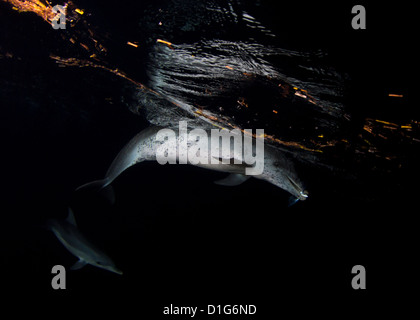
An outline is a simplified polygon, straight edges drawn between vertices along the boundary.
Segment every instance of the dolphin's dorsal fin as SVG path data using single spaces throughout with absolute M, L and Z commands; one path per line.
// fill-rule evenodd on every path
M 68 215 L 66 219 L 66 221 L 70 224 L 71 224 L 76 227 L 77 227 L 77 226 L 74 214 L 70 207 L 68 209 Z
M 80 269 L 86 265 L 87 265 L 87 262 L 81 259 L 77 261 L 70 269 L 72 270 L 76 270 Z

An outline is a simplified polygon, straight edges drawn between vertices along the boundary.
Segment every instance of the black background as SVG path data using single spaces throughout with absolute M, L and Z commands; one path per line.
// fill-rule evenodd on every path
M 252 180 L 236 188 L 217 187 L 213 182 L 224 175 L 186 166 L 161 166 L 155 163 L 144 163 L 126 171 L 113 183 L 117 197 L 116 205 L 110 206 L 98 196 L 72 193 L 77 186 L 102 176 L 115 155 L 126 142 L 146 125 L 141 118 L 130 113 L 119 97 L 130 95 L 120 80 L 101 72 L 93 73 L 86 69 L 58 68 L 47 59 L 52 46 L 49 26 L 33 15 L 13 13 L 8 6 L 1 4 L 1 48 L 22 58 L 1 61 L 1 141 L 2 151 L 1 290 L 5 293 L 4 306 L 17 301 L 16 315 L 26 311 L 59 317 L 73 311 L 80 313 L 82 309 L 95 317 L 115 310 L 121 318 L 162 318 L 163 307 L 171 305 L 204 307 L 208 304 L 256 304 L 258 318 L 279 317 L 290 311 L 297 317 L 303 314 L 328 316 L 361 315 L 405 311 L 397 303 L 402 296 L 409 306 L 408 290 L 417 289 L 417 228 L 415 224 L 418 170 L 415 160 L 394 176 L 366 176 L 367 186 L 341 180 L 333 175 L 302 169 L 310 188 L 311 198 L 288 209 L 286 193 L 262 181 Z M 278 34 L 284 47 L 300 50 L 328 50 L 331 65 L 339 71 L 350 75 L 351 80 L 346 85 L 346 103 L 357 119 L 372 117 L 394 120 L 419 120 L 415 94 L 417 78 L 415 52 L 415 10 L 402 2 L 390 5 L 383 3 L 284 3 L 280 5 L 262 1 L 257 13 L 274 33 Z M 60 263 L 68 269 L 76 260 L 42 225 L 47 217 L 65 218 L 68 204 L 73 207 L 80 229 L 104 248 L 124 273 L 122 277 L 90 266 L 78 271 L 67 273 L 67 290 L 55 291 L 51 288 L 51 267 Z M 125 0 L 118 5 L 85 3 L 105 16 L 114 10 L 113 24 L 106 26 L 115 34 L 129 27 L 136 10 L 124 10 Z M 364 5 L 367 12 L 367 30 L 351 29 L 351 7 L 356 4 Z M 352 267 L 359 264 L 367 269 L 367 290 L 356 290 L 351 287 Z M 120 57 L 126 64 L 139 59 L 122 50 Z M 390 100 L 386 94 L 395 92 L 405 95 L 401 102 Z M 113 98 L 114 104 L 103 102 L 108 96 Z

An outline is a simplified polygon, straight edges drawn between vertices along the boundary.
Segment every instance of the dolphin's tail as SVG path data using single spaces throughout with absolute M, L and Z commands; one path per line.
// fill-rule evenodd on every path
M 87 183 L 77 188 L 76 191 L 90 191 L 90 190 L 98 192 L 101 196 L 105 198 L 110 204 L 114 204 L 115 202 L 115 195 L 114 190 L 108 178 L 105 178 L 105 179 L 93 181 L 89 183 Z

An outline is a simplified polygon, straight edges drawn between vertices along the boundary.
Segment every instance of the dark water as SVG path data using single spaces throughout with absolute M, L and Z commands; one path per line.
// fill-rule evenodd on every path
M 75 4 L 90 13 L 77 25 L 61 34 L 35 15 L 13 12 L 8 5 L 0 3 L 0 87 L 2 154 L 2 288 L 19 302 L 36 301 L 40 310 L 48 310 L 48 306 L 87 305 L 93 313 L 116 309 L 149 319 L 160 318 L 164 306 L 172 304 L 204 307 L 208 304 L 257 304 L 259 319 L 289 311 L 300 313 L 303 304 L 313 315 L 330 310 L 332 304 L 344 310 L 378 306 L 375 301 L 385 301 L 417 282 L 415 256 L 418 240 L 416 224 L 419 129 L 420 114 L 416 108 L 413 45 L 409 38 L 413 28 L 409 7 L 396 5 L 392 13 L 380 5 L 366 4 L 368 22 L 366 31 L 351 29 L 351 4 L 273 4 L 266 1 L 223 2 L 163 1 L 109 4 L 81 1 Z M 80 184 L 100 178 L 123 145 L 150 122 L 169 125 L 187 117 L 195 126 L 207 126 L 185 110 L 201 110 L 219 119 L 223 125 L 233 124 L 242 128 L 262 128 L 274 139 L 266 142 L 285 151 L 295 160 L 298 172 L 310 191 L 310 199 L 287 208 L 288 193 L 264 182 L 252 179 L 237 188 L 225 188 L 212 184 L 224 175 L 192 167 L 143 163 L 126 171 L 113 183 L 118 201 L 111 207 L 100 196 L 73 192 Z M 67 290 L 57 293 L 50 287 L 52 265 L 61 264 L 68 268 L 77 260 L 41 225 L 49 218 L 65 218 L 69 204 L 74 209 L 80 229 L 107 252 L 124 272 L 123 278 L 90 266 L 67 274 Z M 49 55 L 88 60 L 91 53 L 67 40 L 72 37 L 87 45 L 93 36 L 108 49 L 96 63 L 122 72 L 160 94 L 151 94 L 102 68 L 60 67 Z M 362 292 L 351 289 L 351 268 L 358 263 L 367 268 L 367 290 Z M 173 46 L 156 43 L 156 39 L 168 40 Z M 127 41 L 138 42 L 138 48 L 127 45 Z M 184 111 L 174 106 L 174 101 L 184 106 Z

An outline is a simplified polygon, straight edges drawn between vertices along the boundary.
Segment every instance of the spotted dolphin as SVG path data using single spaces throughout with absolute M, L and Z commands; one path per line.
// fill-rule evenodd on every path
M 70 207 L 68 210 L 68 215 L 67 219 L 63 221 L 55 220 L 48 220 L 48 228 L 53 232 L 60 242 L 74 255 L 80 259 L 71 267 L 72 270 L 76 270 L 81 268 L 88 264 L 100 268 L 122 275 L 122 271 L 117 268 L 112 260 L 106 254 L 96 247 L 81 233 L 77 227 L 74 215 Z
M 205 164 L 188 162 L 189 164 L 217 171 L 229 173 L 229 176 L 214 183 L 225 186 L 236 186 L 253 177 L 266 181 L 290 193 L 293 197 L 291 204 L 299 200 L 307 200 L 308 194 L 298 176 L 293 163 L 285 152 L 268 145 L 264 145 L 264 168 L 262 173 L 258 175 L 246 175 L 246 170 L 250 166 L 238 160 L 241 164 L 235 164 L 234 158 L 241 157 L 236 154 L 232 154 L 229 164 L 221 159 L 215 163 L 211 163 Z M 157 161 L 157 153 L 163 142 L 162 140 L 157 139 L 158 133 L 164 128 L 156 126 L 150 126 L 142 131 L 129 141 L 118 154 L 107 171 L 103 179 L 91 182 L 83 185 L 75 190 L 78 190 L 90 187 L 95 187 L 99 189 L 103 189 L 109 186 L 123 171 L 136 164 L 145 161 Z M 188 147 L 190 147 L 199 141 L 189 141 Z M 181 144 L 180 141 L 181 137 L 178 134 L 177 139 L 178 148 Z M 181 152 L 177 149 L 176 156 L 178 162 Z

